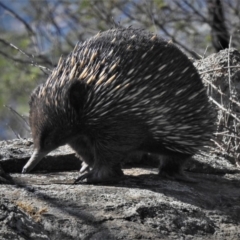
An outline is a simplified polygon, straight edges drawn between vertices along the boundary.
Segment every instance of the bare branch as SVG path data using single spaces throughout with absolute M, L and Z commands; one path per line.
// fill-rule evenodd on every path
M 26 57 L 30 59 L 30 61 L 23 60 L 18 58 L 15 58 L 7 54 L 1 50 L 0 49 L 0 54 L 14 61 L 24 64 L 29 64 L 36 67 L 40 68 L 42 70 L 50 72 L 52 72 L 52 70 L 44 66 L 42 66 L 37 63 L 32 59 L 34 59 L 34 55 L 30 56 L 32 55 L 28 54 L 14 45 L 15 44 L 9 43 L 3 39 L 0 38 L 0 42 L 1 42 L 8 46 L 13 48 L 18 51 L 22 54 L 26 56 Z M 46 72 L 44 72 L 44 73 L 48 75 Z
M 19 16 L 16 12 L 9 8 L 1 2 L 0 1 L 0 6 L 7 11 L 17 19 L 21 22 L 22 22 L 22 23 L 26 28 L 31 35 L 35 35 L 35 33 L 31 27 L 23 18 Z
M 24 123 L 28 126 L 29 126 L 29 124 L 23 116 L 19 114 L 16 110 L 9 106 L 4 105 L 5 108 L 7 108 L 14 114 L 22 120 L 23 120 Z M 25 129 L 29 131 L 29 128 L 25 128 Z

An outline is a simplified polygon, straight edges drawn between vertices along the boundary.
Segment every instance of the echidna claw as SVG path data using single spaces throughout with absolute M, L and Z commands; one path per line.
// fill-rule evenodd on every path
M 84 162 L 82 162 L 82 167 L 81 165 L 80 173 L 88 172 L 92 169 L 88 166 L 89 165 Z
M 88 173 L 84 174 L 80 176 L 75 180 L 73 184 L 76 184 L 80 182 L 87 182 L 87 177 Z
M 117 169 L 114 170 L 110 168 L 102 167 L 104 168 L 97 169 L 93 169 L 90 171 L 86 173 L 81 175 L 75 180 L 73 184 L 76 184 L 80 182 L 94 183 L 111 182 L 117 182 L 123 175 L 123 174 L 122 170 L 117 168 Z

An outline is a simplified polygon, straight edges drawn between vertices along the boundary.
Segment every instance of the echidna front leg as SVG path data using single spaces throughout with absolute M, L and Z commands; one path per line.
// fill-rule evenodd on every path
M 119 180 L 123 175 L 120 165 L 118 166 L 111 167 L 104 165 L 100 165 L 102 166 L 95 167 L 87 173 L 84 174 L 77 178 L 74 183 L 82 182 L 85 181 L 88 183 L 92 183 L 111 182 L 115 182 Z
M 76 153 L 76 157 L 78 157 L 79 158 L 81 162 L 81 166 L 80 173 L 82 173 L 89 172 L 91 169 L 94 163 L 94 157 L 92 143 L 91 145 L 90 139 L 85 136 L 82 136 L 80 137 L 69 143 L 69 144 Z
M 121 163 L 125 156 L 131 151 L 137 148 L 142 142 L 147 133 L 145 128 L 139 122 L 134 121 L 134 118 L 121 116 L 121 119 L 118 115 L 117 119 L 110 119 L 113 121 L 104 122 L 99 128 L 100 130 L 91 135 L 95 137 L 92 141 L 92 151 L 93 161 L 90 165 L 85 161 L 92 169 L 87 173 L 79 177 L 76 182 L 82 181 L 86 181 L 90 183 L 109 182 L 115 182 L 119 180 L 123 176 L 123 172 L 121 169 Z
M 123 155 L 115 152 L 113 151 L 108 151 L 104 152 L 102 149 L 101 151 L 95 150 L 95 160 L 91 170 L 77 178 L 74 183 L 85 181 L 89 183 L 111 182 L 115 182 L 119 180 L 123 175 L 123 171 L 121 169 L 121 161 L 123 157 Z

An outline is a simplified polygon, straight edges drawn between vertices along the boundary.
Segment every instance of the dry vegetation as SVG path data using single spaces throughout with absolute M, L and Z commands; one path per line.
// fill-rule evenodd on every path
M 239 95 L 237 87 L 239 81 L 240 61 L 240 53 L 234 49 L 226 49 L 217 54 L 210 55 L 210 56 L 199 61 L 196 65 L 198 68 L 204 83 L 207 87 L 207 91 L 209 98 L 217 112 L 217 131 L 215 134 L 215 138 L 212 140 L 214 144 L 211 148 L 212 152 L 223 155 L 233 162 L 240 166 L 239 156 L 240 152 L 239 146 L 240 142 L 240 113 L 239 109 L 240 105 L 239 99 Z
M 41 215 L 47 212 L 49 210 L 46 207 L 42 208 L 39 209 L 39 208 L 33 206 L 33 203 L 29 203 L 20 201 L 17 201 L 16 204 L 20 209 L 31 217 L 32 217 L 35 222 L 40 222 L 41 220 Z

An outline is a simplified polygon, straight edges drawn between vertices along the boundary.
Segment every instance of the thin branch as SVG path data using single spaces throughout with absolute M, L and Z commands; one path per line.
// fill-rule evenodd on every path
M 23 64 L 29 64 L 36 67 L 40 68 L 44 73 L 48 75 L 44 70 L 51 72 L 52 72 L 52 70 L 44 66 L 39 65 L 38 63 L 34 62 L 34 55 L 30 55 L 25 52 L 14 45 L 14 44 L 6 42 L 5 40 L 0 38 L 0 42 L 1 42 L 8 46 L 13 48 L 18 51 L 22 54 L 26 56 L 26 57 L 30 59 L 30 61 L 26 61 L 21 59 L 15 58 L 11 56 L 10 56 L 4 52 L 0 50 L 0 54 L 1 54 L 6 57 L 14 61 L 19 62 Z
M 218 133 L 214 133 L 214 135 L 218 135 L 225 136 L 233 138 L 240 139 L 240 137 L 234 136 L 235 135 L 226 134 Z
M 17 58 L 15 58 L 5 53 L 0 50 L 0 54 L 8 58 L 9 59 L 15 61 L 13 62 L 18 62 L 22 64 L 28 64 L 32 66 L 38 67 L 47 77 L 49 74 L 48 72 L 51 72 L 53 71 L 43 66 L 36 64 L 31 61 L 24 60 Z M 49 71 L 47 72 L 45 71 Z
M 239 122 L 240 122 L 240 120 L 236 115 L 232 113 L 217 102 L 211 97 L 209 95 L 209 98 L 213 103 L 219 107 L 219 109 L 220 109 L 229 114 L 230 115 Z
M 27 126 L 29 126 L 29 124 L 23 116 L 19 114 L 16 110 L 9 106 L 5 105 L 4 106 L 4 107 L 9 109 L 10 111 L 16 115 L 22 120 L 24 121 Z M 25 129 L 29 131 L 29 129 L 25 128 Z
M 33 35 L 35 35 L 35 33 L 32 29 L 30 25 L 21 17 L 14 11 L 9 8 L 1 2 L 0 1 L 0 6 L 11 14 L 17 19 L 21 22 L 23 23 L 23 24 L 29 32 Z
M 215 69 L 208 70 L 201 72 L 198 73 L 203 74 L 216 71 L 224 69 L 235 68 L 240 68 L 240 66 L 228 66 L 228 67 L 215 68 Z
M 7 125 L 17 138 L 18 139 L 22 139 L 20 135 L 14 131 L 12 127 L 11 126 L 7 124 Z
M 231 97 L 231 77 L 230 62 L 230 51 L 232 39 L 232 36 L 230 36 L 229 44 L 228 53 L 228 71 L 229 85 L 229 93 Z
M 31 59 L 35 57 L 34 56 L 33 54 L 32 56 L 23 51 L 15 46 L 14 44 L 10 43 L 9 43 L 3 39 L 1 38 L 0 37 L 0 42 L 4 43 L 4 44 L 9 46 L 17 50 L 21 53 L 25 55 L 26 56 Z
M 202 20 L 204 22 L 208 23 L 209 22 L 207 18 L 203 15 L 202 14 L 201 12 L 196 9 L 192 3 L 190 5 L 189 1 L 185 0 L 182 1 L 188 6 L 188 7 L 192 9 L 195 14 L 199 16 Z

